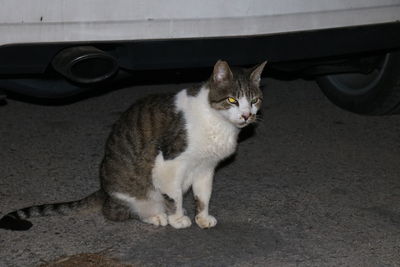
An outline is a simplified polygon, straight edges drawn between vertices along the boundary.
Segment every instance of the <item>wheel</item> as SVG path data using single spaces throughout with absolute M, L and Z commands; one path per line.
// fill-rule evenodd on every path
M 367 74 L 357 73 L 334 74 L 318 77 L 317 82 L 324 93 L 333 103 L 342 108 L 360 114 L 379 115 L 400 113 L 400 52 L 396 51 L 382 55 L 382 59 L 379 64 L 375 67 L 373 71 Z

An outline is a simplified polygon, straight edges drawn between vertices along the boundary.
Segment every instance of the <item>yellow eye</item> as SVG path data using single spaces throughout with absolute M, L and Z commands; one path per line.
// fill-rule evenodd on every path
M 227 98 L 229 99 L 227 99 L 229 103 L 236 104 L 237 104 L 237 100 L 235 98 L 229 97 Z

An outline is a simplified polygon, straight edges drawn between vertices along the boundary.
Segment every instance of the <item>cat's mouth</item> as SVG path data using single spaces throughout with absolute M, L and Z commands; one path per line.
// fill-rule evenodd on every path
M 241 121 L 243 122 L 236 123 L 236 126 L 239 128 L 243 128 L 249 124 L 251 122 L 245 121 Z
M 246 120 L 242 120 L 238 122 L 233 123 L 236 125 L 236 127 L 241 128 L 243 128 L 256 121 L 255 120 L 254 118 L 250 118 Z

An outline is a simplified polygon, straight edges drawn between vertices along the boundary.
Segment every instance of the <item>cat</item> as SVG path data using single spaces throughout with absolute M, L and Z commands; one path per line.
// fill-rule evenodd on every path
M 28 230 L 33 224 L 26 219 L 31 217 L 73 213 L 99 207 L 106 218 L 113 221 L 123 221 L 136 216 L 144 222 L 158 226 L 170 225 L 176 229 L 189 227 L 192 223 L 182 205 L 182 197 L 191 186 L 196 204 L 195 222 L 201 228 L 211 228 L 217 224 L 216 218 L 209 214 L 209 201 L 211 196 L 214 171 L 218 163 L 235 152 L 240 129 L 256 121 L 257 112 L 260 108 L 264 98 L 260 86 L 260 80 L 266 61 L 250 69 L 238 68 L 230 68 L 227 62 L 219 60 L 214 66 L 211 77 L 203 84 L 171 94 L 149 96 L 137 102 L 122 114 L 114 126 L 106 143 L 105 154 L 100 167 L 101 189 L 81 200 L 54 204 L 47 204 L 25 208 L 6 214 L 0 221 L 0 228 L 12 230 Z

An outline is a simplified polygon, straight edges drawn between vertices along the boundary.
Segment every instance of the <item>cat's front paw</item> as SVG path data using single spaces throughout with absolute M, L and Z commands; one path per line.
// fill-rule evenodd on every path
M 177 229 L 186 228 L 190 226 L 191 226 L 191 221 L 189 217 L 187 216 L 183 216 L 172 215 L 168 216 L 168 221 L 171 226 Z
M 202 215 L 204 216 L 197 215 L 195 218 L 195 220 L 197 224 L 200 228 L 209 228 L 213 227 L 217 224 L 217 220 L 214 216 L 208 215 L 206 216 Z

